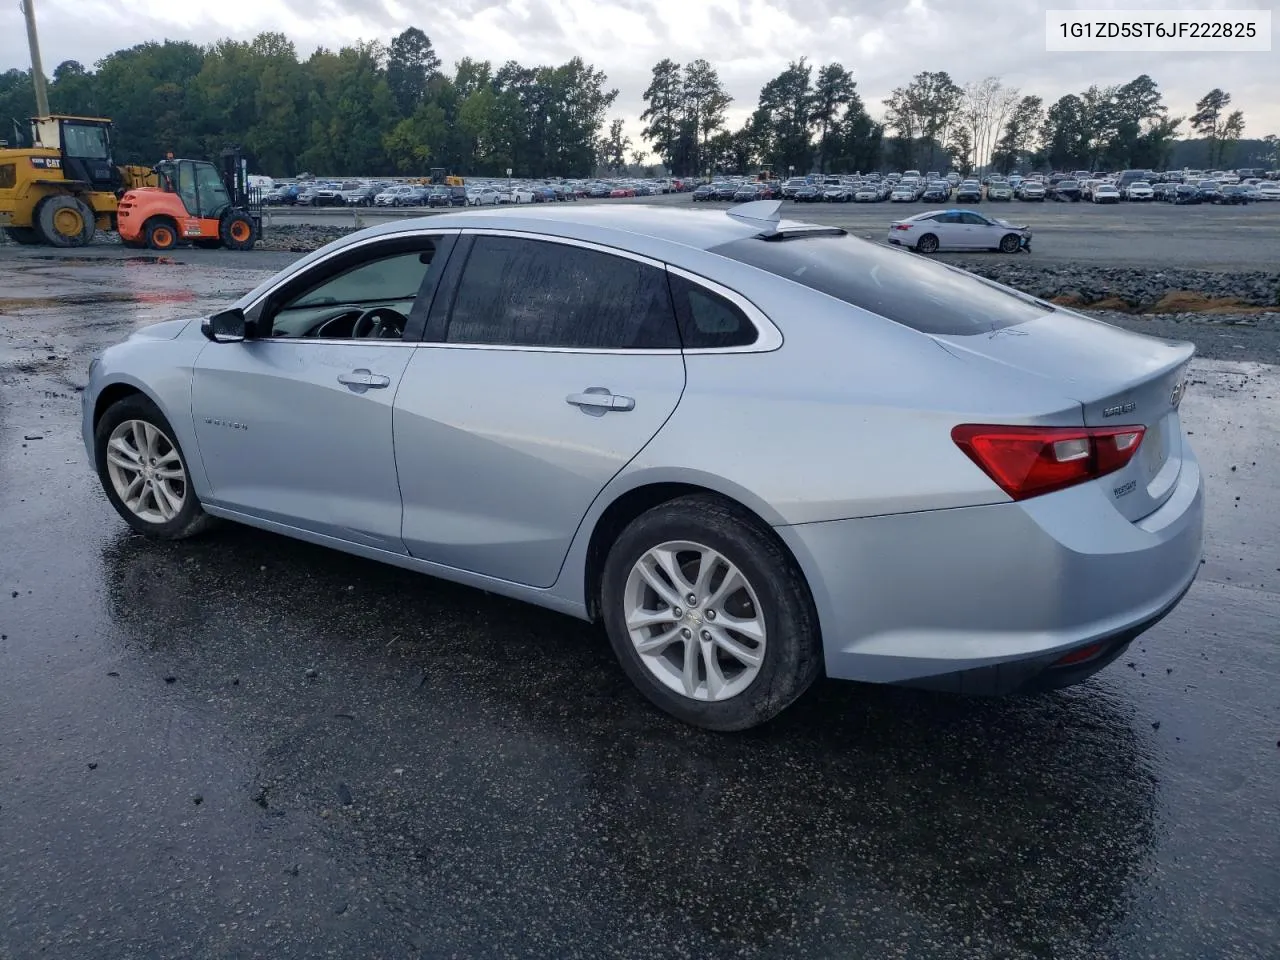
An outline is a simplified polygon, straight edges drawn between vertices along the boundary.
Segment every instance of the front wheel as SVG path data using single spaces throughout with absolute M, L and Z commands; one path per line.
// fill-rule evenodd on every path
M 1018 235 L 1012 234 L 1008 234 L 1001 238 L 999 246 L 1000 252 L 1007 254 L 1016 254 L 1021 247 L 1021 239 Z
M 224 216 L 219 225 L 219 238 L 223 246 L 232 250 L 252 250 L 258 240 L 258 228 L 256 222 L 248 216 L 239 212 L 234 212 Z
M 118 513 L 137 531 L 154 538 L 173 540 L 187 538 L 203 531 L 210 522 L 189 483 L 189 471 L 170 424 L 153 402 L 144 396 L 135 394 L 116 402 L 104 413 L 95 430 L 96 468 L 106 496 Z
M 926 254 L 933 254 L 939 249 L 939 242 L 936 236 L 932 234 L 926 234 L 918 240 L 915 248 L 919 253 Z
M 718 731 L 738 731 L 766 722 L 791 704 L 814 682 L 821 670 L 821 646 L 817 618 L 809 590 L 794 560 L 767 527 L 740 507 L 712 496 L 691 496 L 664 503 L 635 519 L 613 544 L 605 563 L 601 595 L 603 616 L 611 644 L 625 672 L 645 696 L 662 710 L 692 725 Z

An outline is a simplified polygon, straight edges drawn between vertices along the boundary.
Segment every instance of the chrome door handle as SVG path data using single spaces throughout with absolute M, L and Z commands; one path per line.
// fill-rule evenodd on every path
M 374 374 L 366 368 L 360 368 L 348 373 L 340 374 L 337 378 L 338 382 L 351 387 L 378 388 L 388 387 L 390 383 L 390 377 Z
M 606 412 L 615 411 L 621 412 L 633 410 L 635 406 L 634 398 L 613 394 L 608 388 L 600 387 L 589 387 L 581 393 L 572 394 L 565 398 L 569 404 L 577 406 L 584 413 L 594 416 L 603 416 Z

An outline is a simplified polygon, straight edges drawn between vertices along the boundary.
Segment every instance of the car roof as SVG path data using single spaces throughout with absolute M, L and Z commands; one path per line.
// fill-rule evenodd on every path
M 682 246 L 705 250 L 735 240 L 757 235 L 761 228 L 733 219 L 724 211 L 693 211 L 641 205 L 614 206 L 584 205 L 524 208 L 513 211 L 501 208 L 489 208 L 402 220 L 368 228 L 335 241 L 332 249 L 379 235 L 390 235 L 424 229 L 488 228 L 527 232 L 603 243 L 643 252 L 664 246 Z M 783 220 L 779 225 L 781 229 L 817 225 Z

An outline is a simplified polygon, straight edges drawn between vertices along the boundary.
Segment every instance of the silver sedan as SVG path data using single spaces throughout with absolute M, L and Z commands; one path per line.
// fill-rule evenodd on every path
M 1047 689 L 1078 682 L 1107 664 L 1177 603 L 1199 569 L 1203 479 L 1177 414 L 1192 347 L 1126 332 L 936 263 L 829 228 L 779 220 L 778 201 L 759 201 L 725 212 L 596 206 L 461 212 L 366 229 L 308 255 L 216 315 L 149 326 L 94 360 L 83 396 L 83 437 L 110 503 L 136 531 L 171 540 L 199 533 L 221 517 L 602 622 L 624 671 L 654 704 L 687 722 L 718 730 L 742 730 L 776 715 L 821 676 L 983 693 Z

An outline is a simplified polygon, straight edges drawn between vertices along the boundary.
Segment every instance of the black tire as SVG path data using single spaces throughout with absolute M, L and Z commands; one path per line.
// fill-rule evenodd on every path
M 915 248 L 916 251 L 923 254 L 933 254 L 938 250 L 939 242 L 936 236 L 932 234 L 924 234 L 917 242 Z
M 165 417 L 151 400 L 140 394 L 133 394 L 118 401 L 105 411 L 95 429 L 95 463 L 100 482 L 108 500 L 125 521 L 135 530 L 152 538 L 168 540 L 184 539 L 201 533 L 211 525 L 212 519 L 204 511 L 188 480 L 184 485 L 183 506 L 169 522 L 153 522 L 139 516 L 123 503 L 111 480 L 107 461 L 108 443 L 114 430 L 122 423 L 129 420 L 145 421 L 161 431 L 178 456 L 185 477 L 190 478 L 190 467 L 177 442 L 175 433 Z
M 223 216 L 219 226 L 219 234 L 222 245 L 229 249 L 245 251 L 252 250 L 258 239 L 259 232 L 257 223 L 253 218 L 241 211 L 232 211 Z
M 715 731 L 739 731 L 764 723 L 789 706 L 810 687 L 822 671 L 822 647 L 816 611 L 807 585 L 793 558 L 768 527 L 740 506 L 711 495 L 696 495 L 669 501 L 641 515 L 626 528 L 611 547 L 603 571 L 600 605 L 610 642 L 625 672 L 646 698 L 667 713 L 692 725 Z M 758 674 L 739 694 L 720 701 L 696 700 L 671 690 L 650 672 L 635 649 L 626 624 L 625 588 L 634 564 L 652 547 L 674 540 L 692 541 L 715 550 L 739 569 L 752 586 L 763 610 L 767 641 Z
M 95 216 L 91 208 L 77 197 L 59 195 L 42 200 L 36 210 L 34 227 L 40 239 L 48 245 L 60 248 L 82 247 L 90 243 L 96 230 Z M 79 228 L 71 232 L 65 230 L 61 221 L 71 213 L 79 218 Z
M 155 216 L 144 225 L 144 236 L 145 246 L 151 249 L 165 251 L 173 250 L 178 244 L 179 236 L 177 225 L 169 217 Z
M 1021 248 L 1021 239 L 1018 235 L 1012 234 L 1006 234 L 1001 240 L 998 248 L 1000 252 L 1007 254 L 1017 254 Z
M 40 237 L 38 233 L 34 228 L 28 227 L 5 227 L 4 230 L 6 236 L 12 241 L 20 245 L 36 245 L 40 243 Z

